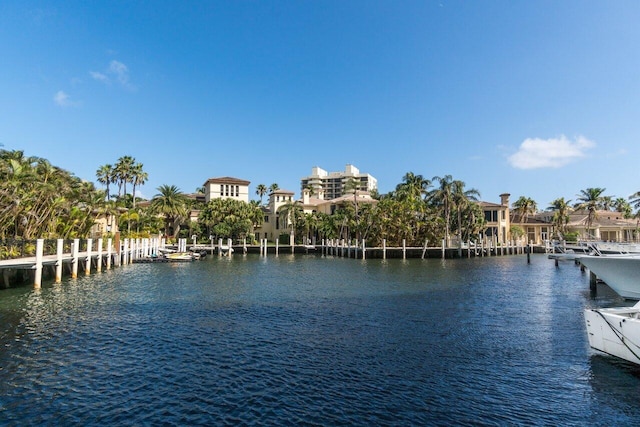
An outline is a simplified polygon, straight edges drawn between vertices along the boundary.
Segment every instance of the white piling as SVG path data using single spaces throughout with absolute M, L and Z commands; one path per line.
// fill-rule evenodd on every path
M 103 248 L 103 239 L 99 237 L 98 241 L 97 256 L 97 267 L 96 265 L 97 272 L 101 272 L 102 270 L 102 264 L 103 252 L 102 254 Z
M 79 239 L 74 239 L 73 241 L 72 262 L 72 272 L 71 277 L 73 278 L 77 278 L 78 266 L 79 243 Z
M 44 239 L 37 239 L 36 244 L 36 260 L 34 280 L 34 288 L 40 288 L 42 279 L 43 259 Z
M 93 239 L 89 238 L 88 240 L 87 238 L 87 257 L 85 263 L 85 275 L 90 275 L 91 268 L 92 254 L 92 249 Z
M 57 239 L 57 246 L 56 253 L 57 257 L 56 264 L 56 272 L 55 281 L 56 283 L 60 283 L 62 279 L 63 261 L 63 243 L 64 243 L 63 239 Z
M 106 267 L 108 271 L 111 267 L 112 259 L 112 239 L 110 238 L 108 238 L 107 243 L 107 256 Z
M 383 239 L 382 243 L 383 245 L 383 259 L 386 259 L 386 239 Z

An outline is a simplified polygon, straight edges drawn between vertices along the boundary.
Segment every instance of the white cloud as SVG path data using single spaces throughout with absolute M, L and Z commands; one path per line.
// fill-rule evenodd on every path
M 53 99 L 56 104 L 61 107 L 68 107 L 75 106 L 79 105 L 79 103 L 71 100 L 69 95 L 63 91 L 61 90 L 54 95 Z
M 109 63 L 107 70 L 103 72 L 93 71 L 89 73 L 94 80 L 107 84 L 111 83 L 113 79 L 123 86 L 130 89 L 136 89 L 129 81 L 129 69 L 124 63 L 114 60 Z
M 579 136 L 572 141 L 562 134 L 560 137 L 548 139 L 532 138 L 525 139 L 516 153 L 508 157 L 509 164 L 518 169 L 558 168 L 585 156 L 585 152 L 589 149 L 595 146 L 595 143 L 581 136 Z
M 105 74 L 98 72 L 91 71 L 90 74 L 93 79 L 102 82 L 107 83 L 109 82 L 109 78 Z
M 109 66 L 109 72 L 113 74 L 122 85 L 128 85 L 129 76 L 128 73 L 128 67 L 124 64 L 116 60 L 112 60 Z

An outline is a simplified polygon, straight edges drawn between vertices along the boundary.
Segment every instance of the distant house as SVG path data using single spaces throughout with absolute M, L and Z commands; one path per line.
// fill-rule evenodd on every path
M 625 218 L 621 212 L 605 211 L 597 211 L 590 224 L 588 224 L 588 211 L 572 211 L 568 216 L 566 227 L 566 233 L 576 233 L 579 241 L 594 241 L 627 242 L 637 241 L 640 236 L 637 219 Z M 537 245 L 543 245 L 547 241 L 558 237 L 558 231 L 553 219 L 555 211 L 543 211 L 530 216 L 524 220 L 512 217 L 512 223 L 520 226 L 525 230 L 528 242 Z
M 510 194 L 506 193 L 500 195 L 501 203 L 499 204 L 487 202 L 478 202 L 484 213 L 485 224 L 484 237 L 491 239 L 495 239 L 496 242 L 503 245 L 511 240 L 511 232 L 510 234 L 511 221 L 509 203 Z
M 229 198 L 249 203 L 249 187 L 250 181 L 240 179 L 231 177 L 220 177 L 218 178 L 210 178 L 203 184 L 205 191 L 205 202 L 218 198 Z

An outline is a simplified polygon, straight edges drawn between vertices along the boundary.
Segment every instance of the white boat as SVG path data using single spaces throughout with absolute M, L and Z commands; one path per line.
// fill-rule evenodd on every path
M 193 255 L 191 253 L 185 252 L 176 252 L 172 253 L 165 254 L 165 258 L 170 261 L 193 261 L 194 259 Z
M 621 296 L 627 299 L 640 300 L 640 254 L 617 254 L 615 255 L 585 255 L 578 257 L 578 261 L 584 266 L 588 268 L 597 278 L 603 281 L 612 289 Z
M 615 356 L 633 363 L 640 364 L 640 302 L 632 307 L 603 308 L 595 309 L 585 309 L 584 314 L 589 344 L 591 348 L 610 355 Z

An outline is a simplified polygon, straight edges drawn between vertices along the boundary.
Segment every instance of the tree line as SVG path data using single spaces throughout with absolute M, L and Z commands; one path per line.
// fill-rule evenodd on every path
M 207 203 L 200 197 L 184 193 L 174 185 L 161 185 L 151 200 L 141 200 L 135 191 L 149 179 L 143 165 L 130 156 L 120 157 L 115 163 L 102 165 L 96 170 L 96 181 L 106 188 L 98 190 L 93 183 L 81 180 L 69 172 L 50 164 L 46 159 L 25 156 L 23 151 L 0 150 L 0 238 L 87 238 L 97 218 L 107 216 L 115 219 L 124 237 L 146 237 L 162 233 L 169 237 L 189 237 L 196 235 L 201 240 L 212 238 L 252 239 L 255 231 L 262 223 L 265 213 L 262 203 L 263 196 L 279 189 L 277 184 L 256 186 L 256 195 L 261 198 L 247 203 L 229 199 L 214 199 Z M 304 212 L 300 201 L 292 201 L 281 206 L 278 215 L 281 221 L 283 233 L 294 235 L 298 243 L 314 239 L 366 239 L 369 245 L 379 245 L 384 238 L 389 245 L 400 245 L 404 239 L 407 245 L 420 246 L 427 242 L 438 244 L 442 239 L 462 241 L 475 240 L 487 228 L 483 211 L 478 202 L 479 192 L 449 175 L 429 179 L 408 171 L 394 190 L 386 194 L 373 193 L 374 202 L 367 203 L 358 197 L 358 182 L 347 182 L 345 192 L 355 196 L 338 206 L 332 215 L 316 212 Z M 596 219 L 598 210 L 618 210 L 631 218 L 634 209 L 640 208 L 640 191 L 626 199 L 606 196 L 604 188 L 588 188 L 579 193 L 575 203 L 559 197 L 546 209 L 554 212 L 554 225 L 558 231 L 566 231 L 568 216 L 573 210 L 585 210 L 590 223 Z M 522 223 L 539 210 L 535 200 L 522 196 L 513 203 L 514 221 Z M 190 221 L 189 212 L 199 210 L 199 221 Z

